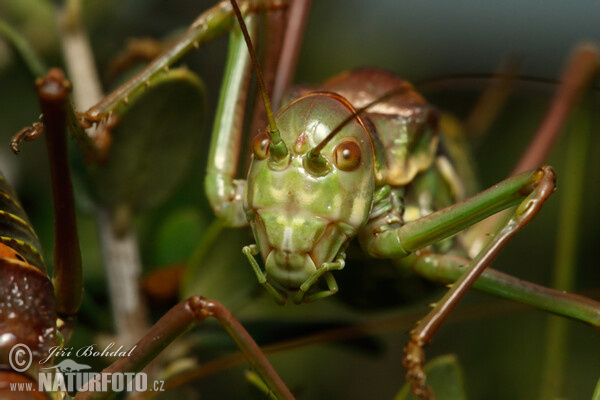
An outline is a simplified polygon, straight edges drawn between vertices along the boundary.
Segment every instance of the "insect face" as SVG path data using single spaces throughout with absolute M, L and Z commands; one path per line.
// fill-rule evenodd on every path
M 342 97 L 328 93 L 316 93 L 297 100 L 282 110 L 276 119 L 282 138 L 290 152 L 288 159 L 283 164 L 272 161 L 265 152 L 264 140 L 259 136 L 248 178 L 245 208 L 266 268 L 267 276 L 289 289 L 297 289 L 325 263 L 330 262 L 336 257 L 345 242 L 354 236 L 367 219 L 371 206 L 375 182 L 373 170 L 373 151 L 370 137 L 361 121 L 357 118 L 352 119 L 320 150 L 322 165 L 315 165 L 309 153 L 346 119 L 355 112 Z

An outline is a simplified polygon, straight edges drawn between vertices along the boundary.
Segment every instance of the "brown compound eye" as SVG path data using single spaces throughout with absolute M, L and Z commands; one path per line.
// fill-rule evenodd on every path
M 340 169 L 344 171 L 351 171 L 355 169 L 359 166 L 361 159 L 361 150 L 358 144 L 354 141 L 350 140 L 342 141 L 334 150 L 335 162 L 336 166 Z
M 268 153 L 270 144 L 271 143 L 269 135 L 265 131 L 255 137 L 252 145 L 254 154 L 257 159 L 262 160 L 268 157 Z

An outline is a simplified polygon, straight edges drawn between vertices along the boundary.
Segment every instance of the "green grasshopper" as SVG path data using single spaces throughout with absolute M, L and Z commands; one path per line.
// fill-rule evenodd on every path
M 462 260 L 423 249 L 506 207 L 522 204 L 506 228 L 480 254 L 484 262 L 471 264 L 476 272 L 467 279 L 472 280 L 510 236 L 536 213 L 553 188 L 553 173 L 549 167 L 519 175 L 450 211 L 443 209 L 461 198 L 460 182 L 452 165 L 442 161 L 444 154 L 438 154 L 439 138 L 436 112 L 405 82 L 381 71 L 363 70 L 331 80 L 318 89 L 329 93 L 310 93 L 302 87 L 287 97 L 291 104 L 283 108 L 274 124 L 253 141 L 254 157 L 246 183 L 235 180 L 241 130 L 232 129 L 240 115 L 230 112 L 246 100 L 242 89 L 250 66 L 240 34 L 235 32 L 232 36 L 227 84 L 224 89 L 217 118 L 221 123 L 215 128 L 206 183 L 208 196 L 217 214 L 233 226 L 251 224 L 257 244 L 243 248 L 259 281 L 279 303 L 290 291 L 296 302 L 313 301 L 333 294 L 338 290 L 332 272 L 345 267 L 344 248 L 349 240 L 358 235 L 367 253 L 375 257 L 404 258 L 407 267 L 424 270 L 441 261 L 460 275 Z M 127 98 L 141 92 L 147 81 L 197 42 L 210 38 L 233 24 L 231 9 L 222 4 L 200 17 L 177 45 L 122 88 L 82 115 L 82 119 L 93 123 L 102 121 Z M 429 396 L 422 373 L 420 348 L 428 341 L 446 313 L 438 310 L 451 308 L 468 284 L 457 284 L 451 293 L 419 327 L 408 348 L 406 361 L 416 394 Z M 563 313 L 596 325 L 595 306 L 587 308 L 575 297 L 542 290 L 538 294 L 520 296 L 522 301 L 556 312 L 567 304 L 572 307 Z M 414 190 L 427 179 L 428 190 L 436 183 L 447 188 L 440 202 L 421 205 Z M 370 80 L 380 82 L 365 101 L 356 97 L 361 85 Z M 487 274 L 488 284 L 494 288 L 511 286 L 496 275 Z M 383 110 L 392 108 L 398 114 L 407 113 L 406 119 L 394 121 Z M 402 131 L 402 146 L 391 133 Z M 421 209 L 441 209 L 438 213 L 427 215 Z M 524 284 L 509 296 L 519 297 Z M 243 3 L 245 12 L 252 14 L 252 6 Z M 459 253 L 460 245 L 457 241 L 450 246 Z M 255 259 L 259 252 L 265 268 Z M 302 125 L 305 119 L 313 121 L 312 126 Z

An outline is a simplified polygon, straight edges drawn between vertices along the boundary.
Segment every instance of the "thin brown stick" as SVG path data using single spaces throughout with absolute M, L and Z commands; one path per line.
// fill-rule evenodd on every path
M 54 230 L 55 242 L 53 279 L 56 296 L 56 307 L 58 315 L 71 316 L 76 314 L 80 307 L 83 293 L 82 266 L 75 216 L 74 197 L 67 151 L 66 133 L 67 129 L 66 114 L 67 100 L 72 86 L 66 79 L 62 71 L 58 69 L 51 69 L 44 79 L 39 79 L 36 83 L 38 95 L 43 115 L 42 120 L 45 127 L 47 148 L 50 164 L 54 212 Z
M 515 57 L 510 57 L 504 61 L 493 75 L 486 90 L 483 91 L 465 121 L 465 128 L 466 136 L 470 138 L 480 138 L 490 127 L 506 103 L 515 85 L 517 76 L 522 64 L 522 59 Z
M 439 328 L 467 291 L 512 237 L 530 221 L 536 215 L 555 188 L 555 178 L 554 171 L 546 165 L 536 172 L 534 186 L 529 195 L 516 210 L 513 216 L 504 226 L 487 246 L 475 258 L 461 277 L 427 315 L 422 319 L 411 333 L 411 338 L 405 348 L 405 355 L 403 363 L 407 370 L 407 378 L 411 383 L 413 393 L 420 398 L 428 400 L 436 398 L 426 383 L 426 377 L 423 368 L 425 358 L 423 349 L 432 339 Z
M 138 283 L 141 267 L 137 239 L 131 227 L 122 235 L 117 234 L 112 216 L 113 211 L 100 207 L 97 216 L 102 252 L 107 271 L 110 295 L 116 330 L 121 342 L 125 345 L 132 345 L 149 327 L 146 306 L 141 296 Z M 87 33 L 80 21 L 81 4 L 80 0 L 70 0 L 60 18 L 59 25 L 63 50 L 65 54 L 66 67 L 74 85 L 73 99 L 78 109 L 85 109 L 99 100 L 105 101 L 100 83 Z M 106 140 L 107 131 L 93 127 L 87 130 L 96 143 Z
M 596 46 L 588 42 L 579 46 L 570 60 L 562 77 L 562 83 L 554 96 L 544 119 L 521 158 L 510 175 L 514 175 L 530 169 L 536 168 L 542 164 L 549 153 L 569 114 L 579 98 L 582 91 L 591 80 L 597 71 L 599 63 L 599 52 Z
M 123 357 L 103 370 L 101 375 L 117 372 L 138 372 L 153 359 L 174 340 L 188 329 L 210 317 L 215 318 L 221 325 L 243 353 L 248 361 L 257 371 L 273 392 L 280 399 L 294 400 L 293 396 L 250 335 L 225 307 L 215 300 L 206 299 L 200 296 L 194 296 L 177 305 L 164 315 L 135 346 L 127 357 Z M 76 396 L 76 400 L 95 400 L 109 398 L 113 393 L 88 391 L 94 389 L 93 383 L 89 382 Z

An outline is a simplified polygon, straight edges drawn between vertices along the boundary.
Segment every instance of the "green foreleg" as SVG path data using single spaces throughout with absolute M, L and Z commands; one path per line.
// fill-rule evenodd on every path
M 221 2 L 200 15 L 191 25 L 183 36 L 145 68 L 88 110 L 82 117 L 92 122 L 98 122 L 105 119 L 119 107 L 126 104 L 128 100 L 143 93 L 145 89 L 154 76 L 165 70 L 189 51 L 198 46 L 228 32 L 235 20 L 231 6 L 225 2 Z M 240 6 L 244 15 L 250 11 L 250 2 L 243 2 Z
M 243 208 L 243 197 L 246 181 L 234 179 L 237 173 L 243 127 L 245 105 L 247 100 L 250 69 L 250 61 L 247 48 L 240 31 L 236 29 L 231 33 L 230 40 L 229 52 L 212 135 L 207 172 L 205 180 L 205 189 L 211 205 L 216 214 L 230 226 L 243 226 L 248 223 Z M 246 22 L 251 32 L 254 25 L 254 18 L 247 17 Z
M 372 235 L 365 236 L 361 234 L 363 245 L 372 256 L 383 258 L 400 258 L 451 236 L 493 214 L 520 203 L 534 188 L 550 167 L 543 167 L 539 170 L 526 172 L 507 179 L 492 187 L 466 200 L 405 224 L 400 227 L 386 230 L 386 226 L 375 227 Z
M 556 314 L 572 318 L 590 324 L 600 329 L 600 303 L 583 296 L 568 293 L 521 280 L 493 269 L 486 269 L 473 285 L 473 287 L 492 294 L 509 299 Z M 465 268 L 471 261 L 457 256 L 430 253 L 419 256 L 411 266 L 416 273 L 428 279 L 442 283 L 452 283 L 456 281 L 464 274 Z

